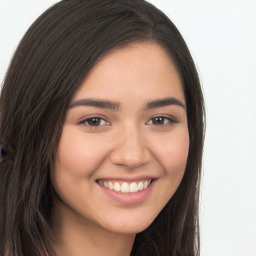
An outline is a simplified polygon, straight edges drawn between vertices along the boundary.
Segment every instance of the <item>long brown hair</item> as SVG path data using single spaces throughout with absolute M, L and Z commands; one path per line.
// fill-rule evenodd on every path
M 198 75 L 190 53 L 181 35 L 173 23 L 157 8 L 143 0 L 63 0 L 47 10 L 33 23 L 18 46 L 5 78 L 0 99 L 0 137 L 3 151 L 0 169 L 0 255 L 9 256 L 22 256 L 36 254 L 43 256 L 55 254 L 50 241 L 49 223 L 52 201 L 52 188 L 49 177 L 49 172 L 52 167 L 66 112 L 75 93 L 94 65 L 106 54 L 116 48 L 125 46 L 133 42 L 152 41 L 163 46 L 175 64 L 181 78 L 186 100 L 190 146 L 185 174 L 179 188 L 159 215 L 145 231 L 137 234 L 131 255 L 182 256 L 199 256 L 198 204 L 204 134 L 204 104 Z

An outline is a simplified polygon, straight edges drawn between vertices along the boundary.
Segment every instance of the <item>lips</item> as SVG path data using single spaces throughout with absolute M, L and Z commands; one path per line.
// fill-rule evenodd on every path
M 109 190 L 116 191 L 114 192 L 129 193 L 136 193 L 140 191 L 144 190 L 150 186 L 152 179 L 141 180 L 137 181 L 130 181 L 130 182 L 119 180 L 107 180 L 101 179 L 96 182 L 99 184 L 99 185 Z
M 126 177 L 120 178 L 122 177 L 116 178 L 118 177 L 112 178 L 111 177 L 105 178 L 100 178 L 96 180 L 96 182 L 102 193 L 103 197 L 107 196 L 109 198 L 122 205 L 137 205 L 142 203 L 148 199 L 153 191 L 158 178 L 147 176 L 139 177 Z

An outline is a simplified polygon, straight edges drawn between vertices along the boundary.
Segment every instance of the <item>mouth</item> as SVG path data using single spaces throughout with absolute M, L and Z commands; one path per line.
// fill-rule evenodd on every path
M 96 181 L 98 184 L 108 190 L 109 190 L 122 193 L 125 194 L 137 193 L 146 189 L 152 184 L 153 180 L 154 179 L 150 179 L 135 181 L 128 182 L 126 181 L 113 180 L 108 180 L 100 179 Z

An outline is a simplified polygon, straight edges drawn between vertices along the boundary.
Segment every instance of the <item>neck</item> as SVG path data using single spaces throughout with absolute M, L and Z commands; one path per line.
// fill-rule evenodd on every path
M 71 210 L 68 212 L 66 206 L 60 205 L 63 203 L 57 202 L 58 206 L 53 208 L 52 221 L 52 242 L 57 256 L 62 256 L 66 255 L 70 256 L 77 255 L 81 256 L 85 255 L 96 256 L 100 255 L 109 256 L 129 256 L 131 252 L 135 236 L 134 234 L 124 234 L 114 233 L 101 227 L 95 223 L 93 223 L 83 218 L 73 214 Z

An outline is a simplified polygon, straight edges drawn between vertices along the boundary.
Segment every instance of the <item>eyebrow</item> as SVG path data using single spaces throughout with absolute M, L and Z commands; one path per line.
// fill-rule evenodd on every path
M 113 110 L 118 111 L 120 110 L 121 103 L 112 101 L 107 100 L 91 99 L 82 99 L 72 103 L 70 106 L 70 108 L 81 106 L 90 106 L 100 108 Z M 179 100 L 175 98 L 171 97 L 172 98 L 165 98 L 157 100 L 146 102 L 144 110 L 146 110 L 153 109 L 167 106 L 174 105 L 179 106 L 185 109 L 185 105 Z
M 185 105 L 179 100 L 177 98 L 171 97 L 172 98 L 167 98 L 151 101 L 147 103 L 146 104 L 145 110 L 157 108 L 163 107 L 171 105 L 176 105 L 181 107 L 185 109 L 186 109 Z
M 117 111 L 120 109 L 120 103 L 107 100 L 91 99 L 82 99 L 77 101 L 76 101 L 71 104 L 70 107 L 71 108 L 79 106 L 91 106 L 99 108 L 108 109 L 114 110 Z

